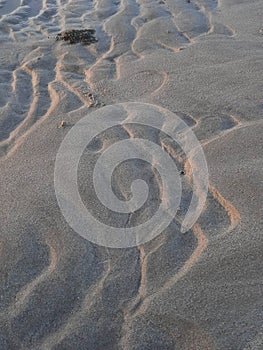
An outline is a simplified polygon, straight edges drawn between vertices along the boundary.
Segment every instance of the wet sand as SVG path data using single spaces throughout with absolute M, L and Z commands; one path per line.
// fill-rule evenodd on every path
M 263 100 L 262 93 L 263 69 L 262 0 L 193 0 L 135 1 L 131 0 L 63 1 L 48 0 L 0 1 L 0 176 L 0 196 L 1 200 L 0 223 L 0 349 L 98 349 L 259 350 L 263 348 L 262 272 L 263 162 Z M 181 211 L 162 234 L 146 244 L 126 249 L 111 249 L 91 243 L 72 230 L 61 213 L 54 191 L 54 171 L 56 155 L 62 141 L 71 128 L 84 116 L 113 103 L 142 102 L 165 108 L 177 114 L 191 127 L 204 149 L 209 171 L 209 190 L 204 211 L 191 230 L 182 234 L 179 225 L 193 191 L 191 179 L 192 171 L 183 154 L 155 132 L 127 125 L 98 136 L 97 141 L 85 151 L 79 165 L 79 188 L 84 202 L 91 212 L 116 227 L 139 224 L 154 212 L 158 203 L 158 181 L 152 182 L 150 208 L 131 216 L 112 216 L 103 210 L 88 185 L 91 167 L 106 148 L 118 140 L 140 137 L 146 138 L 162 146 L 185 173 Z M 154 169 L 138 161 L 117 170 L 113 183 L 115 192 L 125 199 L 129 193 L 126 180 L 129 170 L 136 174 L 142 172 L 147 179 L 152 179 Z M 98 42 L 89 46 L 54 41 L 56 34 L 71 28 L 76 29 L 95 28 Z M 90 106 L 89 93 L 93 94 L 97 104 Z

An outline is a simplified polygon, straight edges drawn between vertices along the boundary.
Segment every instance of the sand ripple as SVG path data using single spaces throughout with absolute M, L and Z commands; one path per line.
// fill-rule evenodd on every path
M 262 80 L 258 74 L 262 69 L 262 40 L 250 21 L 236 22 L 232 2 L 208 0 L 165 0 L 161 1 L 123 0 L 46 0 L 8 1 L 0 0 L 1 71 L 0 76 L 0 126 L 1 198 L 4 203 L 0 213 L 0 256 L 1 264 L 0 349 L 212 349 L 260 349 L 262 335 L 260 301 L 262 297 L 262 280 L 258 272 L 262 253 L 257 221 L 249 222 L 250 210 L 236 198 L 246 198 L 240 185 L 249 169 L 254 171 L 246 180 L 251 193 L 261 184 L 262 152 L 254 136 L 260 130 L 262 115 Z M 159 237 L 144 245 L 125 250 L 108 249 L 91 244 L 72 232 L 62 217 L 56 202 L 53 184 L 54 161 L 59 145 L 69 129 L 85 114 L 104 105 L 129 101 L 141 101 L 159 105 L 177 113 L 193 130 L 209 155 L 212 176 L 205 208 L 199 220 L 189 232 L 182 234 L 179 227 L 193 191 L 192 169 L 182 151 L 163 135 L 127 125 L 98 136 L 88 148 L 80 163 L 80 186 L 84 200 L 96 213 L 96 201 L 87 190 L 85 177 L 101 152 L 118 139 L 143 136 L 160 145 L 183 171 L 183 196 L 179 214 Z M 56 33 L 71 28 L 80 29 L 95 28 L 98 43 L 90 46 L 72 45 L 55 41 Z M 244 170 L 236 158 L 229 160 L 227 155 L 238 151 L 235 141 L 239 132 L 244 140 Z M 229 194 L 221 192 L 222 184 L 218 174 L 225 165 L 227 179 L 239 192 L 229 190 Z M 117 173 L 114 179 L 117 193 L 126 199 L 125 181 Z M 138 164 L 129 165 L 134 171 L 143 170 L 150 180 L 155 176 L 154 168 Z M 136 225 L 150 210 L 123 218 L 127 225 Z M 248 17 L 248 5 L 235 1 L 244 19 Z M 152 200 L 157 204 L 158 180 L 153 185 Z M 260 5 L 255 1 L 256 10 L 251 12 L 257 24 Z M 93 94 L 96 104 L 90 105 L 89 92 Z M 248 144 L 258 151 L 247 154 Z M 217 165 L 216 158 L 224 158 L 225 164 Z M 242 231 L 244 247 L 238 242 Z M 65 120 L 65 127 L 58 126 Z

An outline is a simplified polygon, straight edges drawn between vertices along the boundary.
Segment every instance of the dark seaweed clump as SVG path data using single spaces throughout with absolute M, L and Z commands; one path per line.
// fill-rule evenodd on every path
M 97 40 L 95 36 L 94 37 L 95 31 L 94 29 L 85 29 L 83 30 L 68 30 L 60 33 L 56 35 L 56 40 L 62 40 L 71 44 L 81 43 L 88 44 L 88 45 L 97 42 Z

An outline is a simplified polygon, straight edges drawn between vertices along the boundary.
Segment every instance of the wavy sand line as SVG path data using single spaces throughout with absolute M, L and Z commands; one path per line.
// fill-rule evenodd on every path
M 107 62 L 110 67 L 108 68 L 108 72 L 105 71 L 105 67 L 103 67 L 104 73 L 108 75 L 111 80 L 118 80 L 121 71 L 121 67 L 116 65 L 119 65 L 119 60 L 123 54 L 127 53 L 130 44 L 128 38 L 125 42 L 119 42 L 119 40 L 114 33 L 114 26 L 112 32 L 110 27 L 112 21 L 116 21 L 116 18 L 120 17 L 120 19 L 127 16 L 127 20 L 125 24 L 125 29 L 130 22 L 135 18 L 129 14 L 129 10 L 132 6 L 129 0 L 122 0 L 120 3 L 118 8 L 116 12 L 110 16 L 108 18 L 103 25 L 103 29 L 106 34 L 111 38 L 110 48 L 104 54 L 99 57 L 96 61 L 86 72 L 86 80 L 90 86 L 94 88 L 94 75 L 96 75 L 96 70 L 103 61 L 113 57 L 113 61 L 111 58 L 111 63 L 115 64 L 113 69 L 112 65 Z M 116 54 L 114 54 L 115 49 L 117 44 L 120 48 L 121 52 L 118 52 L 118 60 L 115 59 Z M 110 71 L 114 70 L 115 74 L 114 78 L 112 78 L 110 72 Z M 120 23 L 120 31 L 121 29 L 122 23 Z M 97 80 L 97 85 L 101 79 Z M 134 29 L 131 23 L 130 25 Z M 126 15 L 126 11 L 128 12 Z
M 48 116 L 54 111 L 59 103 L 59 98 L 55 91 L 50 84 L 48 87 L 49 93 L 50 91 L 51 96 L 55 96 L 55 98 L 53 99 L 48 111 L 47 112 L 43 117 L 34 123 L 32 122 L 31 124 L 31 118 L 29 118 L 29 125 L 25 125 L 25 129 L 24 133 L 22 133 L 24 129 L 24 128 L 19 129 L 15 135 L 15 137 L 7 140 L 7 145 L 6 143 L 3 147 L 5 153 L 1 158 L 0 156 L 0 161 L 3 160 L 3 161 L 8 158 L 19 148 L 30 133 L 36 128 L 43 123 Z
M 187 22 L 189 14 L 189 9 L 191 9 L 192 13 L 195 13 L 195 15 L 200 15 L 200 12 L 204 17 L 206 21 L 206 16 L 202 13 L 198 6 L 191 1 L 189 2 L 184 1 L 177 9 L 176 7 L 175 13 L 171 8 L 172 3 L 168 2 L 166 5 L 167 10 L 169 11 L 173 19 L 173 21 L 177 31 L 188 43 L 193 44 L 197 41 L 194 39 L 201 35 L 203 35 L 206 31 L 202 31 L 201 33 L 197 34 L 191 36 L 191 33 L 186 30 L 183 30 L 178 22 L 180 22 L 180 18 L 184 18 Z M 197 22 L 200 26 L 200 21 L 201 23 L 200 17 Z M 173 6 L 178 5 L 173 3 Z M 184 19 L 183 22 L 184 24 Z
M 176 160 L 180 163 L 183 163 L 184 161 L 183 157 L 177 154 L 173 147 L 170 145 L 168 145 L 164 142 L 166 141 L 161 141 L 161 145 L 162 149 L 166 151 L 172 158 Z
M 228 232 L 232 231 L 238 224 L 240 221 L 240 214 L 236 208 L 228 201 L 227 201 L 217 189 L 210 184 L 209 187 L 209 191 L 217 202 L 223 207 L 230 220 L 230 225 L 228 229 Z M 185 175 L 188 181 L 191 181 L 192 177 L 192 170 L 191 165 L 189 160 L 188 159 L 185 163 L 185 168 L 184 166 L 185 171 Z
M 223 137 L 236 130 L 241 129 L 248 127 L 259 125 L 263 123 L 263 119 L 259 119 L 259 120 L 247 122 L 240 122 L 239 120 L 238 125 L 237 125 L 230 129 L 228 129 L 224 131 L 218 135 L 209 139 L 204 141 L 204 143 L 202 140 L 202 146 L 205 146 L 213 142 L 218 140 Z M 237 117 L 231 116 L 232 118 L 236 118 Z
M 167 39 L 168 43 L 165 43 L 158 39 L 158 32 L 156 37 L 148 37 L 149 28 L 155 29 L 155 25 L 158 29 L 156 30 L 159 31 L 159 26 L 164 24 L 168 25 L 166 32 L 167 36 L 170 32 L 168 29 L 169 25 L 171 22 L 175 30 L 174 38 L 180 39 L 179 38 L 183 39 L 178 41 L 180 46 L 183 44 L 190 42 L 189 39 L 185 33 L 181 32 L 175 22 L 175 17 L 167 7 L 163 8 L 161 5 L 157 6 L 154 2 L 154 14 L 152 14 L 147 5 L 140 1 L 140 14 L 134 18 L 133 23 L 132 23 L 136 30 L 136 35 L 132 43 L 131 48 L 133 54 L 137 56 L 139 60 L 142 59 L 146 56 L 143 54 L 144 50 L 137 50 L 136 45 L 138 41 L 150 42 L 173 53 L 181 51 L 178 45 L 174 46 L 170 45 Z M 165 17 L 168 19 L 168 22 L 163 21 Z M 150 16 L 150 20 L 144 20 Z M 165 29 L 161 27 L 160 32 Z M 140 22 L 140 25 L 135 21 Z M 147 44 L 146 45 L 146 52 L 147 50 Z
M 56 81 L 58 82 L 74 95 L 82 102 L 84 106 L 89 106 L 89 101 L 81 94 L 68 83 L 64 80 L 61 72 L 63 71 L 63 65 L 62 61 L 64 58 L 66 54 L 62 54 L 58 59 L 55 69 L 56 77 Z
M 159 244 L 155 246 L 156 247 L 147 254 L 146 255 L 143 245 L 136 246 L 139 252 L 140 260 L 141 277 L 140 278 L 137 296 L 127 305 L 123 312 L 124 317 L 124 321 L 122 331 L 123 335 L 121 339 L 121 344 L 123 349 L 128 349 L 128 339 L 130 327 L 131 326 L 134 312 L 139 308 L 142 302 L 146 299 L 147 295 L 147 262 L 149 257 L 155 252 L 164 244 L 163 239 Z
M 127 124 L 122 124 L 122 127 L 127 133 L 130 138 L 131 139 L 135 139 L 136 137 L 137 136 L 133 133 L 132 129 L 129 128 Z
M 239 121 L 237 117 L 233 115 L 230 115 L 230 117 L 233 121 L 235 124 L 234 126 L 228 129 L 224 130 L 217 135 L 207 139 L 201 141 L 201 143 L 203 147 L 217 140 L 236 130 L 245 126 L 246 124 Z M 198 123 L 197 124 L 198 126 Z
M 33 33 L 36 34 L 41 32 L 35 22 L 41 15 L 43 11 L 43 1 L 20 1 L 20 3 L 10 12 L 6 14 L 0 19 L 0 24 L 1 22 L 9 28 L 9 39 L 15 42 L 18 42 L 20 38 L 24 39 L 26 37 L 31 37 Z M 20 19 L 19 27 L 12 25 L 17 23 Z M 13 0 L 8 2 L 13 3 Z
M 91 307 L 96 301 L 102 290 L 103 290 L 104 284 L 111 271 L 111 266 L 110 259 L 108 259 L 107 268 L 104 273 L 100 280 L 88 289 L 80 307 L 74 311 L 73 310 L 71 315 L 63 325 L 56 331 L 47 336 L 41 343 L 38 348 L 45 350 L 52 349 L 56 345 L 60 343 L 63 339 L 72 334 L 82 325 L 82 322 L 88 314 Z
M 137 316 L 145 313 L 151 301 L 155 299 L 158 296 L 174 286 L 177 282 L 185 276 L 188 272 L 200 259 L 202 254 L 207 247 L 208 241 L 206 237 L 201 229 L 198 224 L 194 224 L 193 231 L 197 239 L 198 243 L 196 248 L 190 257 L 185 263 L 181 269 L 172 277 L 157 291 L 148 296 L 146 294 L 146 281 L 147 259 L 150 255 L 160 247 L 159 244 L 155 249 L 145 256 L 140 247 L 140 252 L 142 260 L 141 271 L 142 274 L 141 283 L 143 282 L 142 287 L 140 286 L 138 290 L 139 292 L 137 296 L 124 312 L 124 318 L 125 320 L 122 332 L 124 334 L 121 340 L 122 348 L 126 349 L 128 344 L 129 336 L 129 331 L 132 327 L 132 323 Z
M 27 95 L 30 88 L 30 103 L 27 107 L 28 111 L 24 119 L 17 124 L 7 139 L 0 143 L 0 152 L 3 159 L 13 147 L 17 148 L 16 140 L 20 145 L 21 137 L 25 136 L 32 126 L 38 121 L 50 113 L 54 105 L 50 92 L 50 88 L 49 84 L 51 79 L 48 78 L 53 75 L 43 68 L 44 69 L 33 68 L 31 67 L 36 65 L 39 66 L 40 59 L 44 57 L 44 54 L 41 58 L 39 55 L 36 57 L 23 63 L 21 67 L 17 68 L 15 72 L 13 72 L 13 79 L 12 86 L 14 97 L 19 98 L 20 94 L 23 98 L 25 92 L 24 89 L 27 88 Z M 30 86 L 21 87 L 17 80 L 17 70 L 21 70 L 31 77 L 31 81 Z
M 20 1 L 21 0 L 15 0 L 9 1 L 11 0 L 4 0 L 6 1 L 1 1 L 0 14 L 0 16 L 4 16 L 11 13 L 16 10 L 17 7 L 19 7 Z
M 179 26 L 177 25 L 176 20 L 176 16 L 172 14 L 172 16 L 174 20 L 174 22 L 173 20 L 176 29 L 181 36 L 185 39 L 188 44 L 194 44 L 195 42 L 194 38 L 192 38 L 185 32 L 181 31 Z
M 210 184 L 209 189 L 210 193 L 212 194 L 214 198 L 218 201 L 225 210 L 228 215 L 230 219 L 230 225 L 228 229 L 228 232 L 232 231 L 238 224 L 239 223 L 241 218 L 240 215 L 240 214 L 236 208 L 228 201 L 224 198 L 216 188 L 211 185 Z
M 132 53 L 136 56 L 138 60 L 142 60 L 146 57 L 145 56 L 143 53 L 139 52 L 135 49 L 136 42 L 138 39 L 139 34 L 140 36 L 140 32 L 142 29 L 142 27 L 141 27 L 137 29 L 135 38 L 134 39 L 131 44 L 131 49 Z
M 181 51 L 181 50 L 180 46 L 179 48 L 171 46 L 162 42 L 158 40 L 156 42 L 162 47 L 172 52 L 177 53 Z
M 111 42 L 109 50 L 97 59 L 95 63 L 84 72 L 85 74 L 85 79 L 87 83 L 90 87 L 94 89 L 95 85 L 93 81 L 94 76 L 95 72 L 97 66 L 99 66 L 101 62 L 107 58 L 113 50 L 114 48 L 114 40 L 115 39 L 111 38 Z M 96 85 L 97 84 L 100 82 L 96 81 Z
M 206 6 L 198 1 L 195 1 L 196 6 L 198 7 L 200 12 L 203 13 L 204 17 L 206 18 L 208 22 L 208 27 L 209 25 L 207 32 L 203 34 L 210 34 L 212 32 L 212 28 L 214 27 L 212 18 L 212 14 L 209 10 L 208 12 Z
M 211 193 L 215 200 L 219 202 L 219 203 L 224 209 L 228 216 L 230 220 L 230 225 L 227 232 L 231 231 L 237 226 L 240 221 L 240 214 L 236 208 L 228 201 L 224 198 L 218 190 L 210 184 L 209 187 L 209 192 Z M 204 142 L 201 143 L 204 145 L 206 145 L 211 142 L 218 139 L 235 130 L 244 126 L 245 125 L 241 123 L 236 116 L 230 115 L 231 118 L 235 124 L 233 127 L 224 131 L 217 136 L 211 138 Z M 187 180 L 190 182 L 192 178 L 192 171 L 191 164 L 189 159 L 188 158 L 184 165 Z
M 38 83 L 39 81 L 38 76 L 36 72 L 32 71 L 25 66 L 21 67 L 25 72 L 31 76 L 31 82 L 33 90 L 33 99 L 30 105 L 30 107 L 27 115 L 21 123 L 19 123 L 15 130 L 12 131 L 7 139 L 2 142 L 0 142 L 0 148 L 4 149 L 5 148 L 10 147 L 12 143 L 14 143 L 15 139 L 17 135 L 21 134 L 21 130 L 23 132 L 24 129 L 27 129 L 28 124 L 33 124 L 32 117 L 37 107 L 38 101 Z M 16 87 L 16 81 L 14 80 L 12 84 L 13 92 Z
M 3 89 L 3 94 L 1 91 L 1 99 L 4 98 L 4 101 L 2 101 L 1 112 L 1 116 L 4 123 L 2 126 L 2 130 L 0 130 L 0 145 L 3 145 L 4 143 L 26 118 L 32 99 L 32 83 L 31 75 L 26 72 L 22 67 L 18 67 L 12 71 L 7 71 L 13 79 L 6 79 L 6 86 L 8 82 L 8 87 Z
M 16 299 L 15 303 L 10 306 L 4 313 L 3 315 L 4 317 L 8 317 L 8 322 L 9 322 L 19 314 L 25 307 L 29 301 L 31 295 L 33 291 L 38 285 L 49 277 L 56 268 L 57 267 L 58 257 L 58 253 L 53 246 L 49 243 L 47 243 L 47 244 L 49 248 L 49 257 L 50 263 L 48 267 L 37 277 L 32 281 L 22 288 L 22 290 L 16 295 L 15 299 Z
M 208 240 L 204 233 L 198 224 L 196 223 L 193 227 L 193 232 L 195 236 L 197 239 L 197 246 L 196 248 L 190 257 L 186 262 L 182 268 L 178 271 L 179 272 L 164 284 L 160 291 L 156 292 L 158 294 L 162 293 L 165 289 L 169 289 L 175 284 L 182 278 L 186 275 L 189 270 L 200 260 L 202 254 L 206 248 L 208 244 Z
M 138 245 L 137 248 L 139 252 L 140 260 L 140 268 L 141 272 L 140 274 L 141 276 L 138 289 L 138 293 L 136 297 L 132 302 L 130 305 L 129 304 L 124 312 L 124 314 L 128 320 L 131 315 L 132 311 L 137 309 L 138 305 L 147 297 L 147 266 L 149 257 L 159 249 L 164 243 L 164 237 L 150 252 L 146 254 L 145 250 L 143 246 L 144 245 Z
M 144 248 L 142 245 L 138 245 L 140 246 L 137 246 L 139 252 L 140 258 L 141 275 L 140 282 L 138 290 L 138 295 L 140 300 L 145 298 L 146 294 L 147 278 L 147 269 L 146 256 Z
M 162 19 L 164 15 L 164 9 L 163 11 L 161 5 L 159 5 L 159 15 L 156 14 L 153 18 L 146 22 L 144 22 L 144 19 L 147 18 L 148 5 L 141 1 L 141 2 L 137 1 L 137 2 L 139 6 L 139 15 L 133 19 L 132 24 L 134 27 L 136 31 L 136 35 L 131 45 L 131 49 L 134 55 L 136 55 L 139 60 L 146 58 L 145 57 L 142 50 L 142 52 L 140 52 L 135 49 L 136 43 L 136 42 L 144 37 L 143 33 L 142 33 L 145 29 L 147 27 L 152 23 L 150 22 L 160 19 Z M 172 52 L 179 52 L 181 48 L 174 47 L 170 45 L 166 44 L 156 39 L 155 43 L 166 49 Z M 189 42 L 188 38 L 185 37 L 184 33 L 182 33 L 176 25 L 175 21 L 173 24 L 174 24 L 176 31 L 178 35 L 183 37 L 187 42 Z M 165 9 L 166 15 L 173 19 L 174 16 L 169 10 L 166 5 Z M 141 19 L 143 24 L 139 25 L 135 22 Z M 142 8 L 143 8 L 146 13 L 144 15 Z M 155 7 L 158 5 L 154 2 Z M 158 12 L 157 9 L 156 7 L 156 11 Z M 169 32 L 168 30 L 167 33 Z
M 4 144 L 0 145 L 0 151 L 4 151 L 2 156 L 0 156 L 0 162 L 10 157 L 21 145 L 31 132 L 45 121 L 52 113 L 57 107 L 60 101 L 58 95 L 55 90 L 52 86 L 52 84 L 48 84 L 48 91 L 51 98 L 51 104 L 46 114 L 41 118 L 36 121 L 32 120 L 32 115 L 35 110 L 35 105 L 38 99 L 36 95 L 36 100 L 32 105 L 32 111 L 30 107 L 30 110 L 28 116 L 24 121 L 22 125 L 21 125 L 15 130 L 14 134 L 10 135 L 10 138 L 6 140 Z
M 121 56 L 119 56 L 119 57 L 115 59 L 116 71 L 116 81 L 117 81 L 121 79 L 121 65 L 119 61 L 121 60 Z
M 202 1 L 197 1 L 195 2 L 200 9 L 202 13 L 206 16 L 209 22 L 210 28 L 207 34 L 213 34 L 211 33 L 220 34 L 224 34 L 230 37 L 235 37 L 237 34 L 235 30 L 228 25 L 220 23 L 214 22 L 214 19 L 213 12 L 222 5 L 218 2 L 220 2 L 220 0 L 217 1 L 210 1 L 206 2 Z
M 160 90 L 162 90 L 167 84 L 169 80 L 169 78 L 168 74 L 164 71 L 158 73 L 161 73 L 163 76 L 163 81 L 159 87 L 150 94 L 153 95 L 160 92 Z
M 199 258 L 199 257 L 205 249 L 208 243 L 208 241 L 206 237 L 203 233 L 200 227 L 196 224 L 193 228 L 193 232 L 197 238 L 198 243 L 197 247 L 189 259 L 176 275 L 174 278 L 169 281 L 169 284 L 166 283 L 163 288 L 167 288 L 171 285 L 175 283 L 186 274 Z M 148 258 L 152 253 L 145 255 L 144 247 L 137 247 L 140 253 L 141 267 L 141 280 L 137 296 L 130 307 L 125 316 L 127 321 L 130 317 L 130 309 L 138 309 L 139 305 L 143 305 L 144 301 L 147 297 L 147 261 Z M 164 149 L 176 159 L 182 163 L 183 161 L 182 157 L 178 156 L 176 152 L 172 148 L 167 146 L 166 144 L 162 142 L 161 145 Z M 123 127 L 131 138 L 135 137 L 134 133 L 125 125 Z M 191 177 L 191 173 L 189 170 L 189 180 Z M 154 295 L 161 291 L 158 291 L 152 294 Z M 189 165 L 190 168 L 190 162 Z M 188 169 L 191 170 L 191 168 Z

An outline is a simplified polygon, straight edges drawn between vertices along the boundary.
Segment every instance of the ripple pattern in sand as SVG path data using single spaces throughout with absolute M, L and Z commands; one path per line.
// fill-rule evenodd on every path
M 234 231 L 240 221 L 240 213 L 211 183 L 206 208 L 198 223 L 187 235 L 180 234 L 178 221 L 174 220 L 165 233 L 149 244 L 122 252 L 93 246 L 77 237 L 71 240 L 61 228 L 44 235 L 36 230 L 23 246 L 20 241 L 1 242 L 0 251 L 4 264 L 1 311 L 2 321 L 1 341 L 6 348 L 45 349 L 74 349 L 77 343 L 79 349 L 131 349 L 144 348 L 187 349 L 193 348 L 216 349 L 216 344 L 208 333 L 194 321 L 190 321 L 185 315 L 164 313 L 156 315 L 152 306 L 167 295 L 174 294 L 178 286 L 199 263 L 203 257 L 210 242 Z M 1 92 L 0 101 L 0 150 L 3 163 L 19 153 L 20 149 L 42 124 L 54 118 L 54 127 L 63 119 L 78 113 L 82 106 L 87 112 L 104 104 L 138 100 L 152 101 L 160 93 L 165 92 L 169 83 L 169 65 L 154 63 L 148 68 L 147 61 L 150 55 L 163 55 L 168 61 L 185 49 L 194 45 L 205 35 L 234 36 L 236 31 L 216 21 L 213 14 L 219 6 L 218 1 L 208 0 L 144 1 L 124 0 L 118 1 L 108 0 L 86 1 L 54 0 L 38 1 L 28 0 L 24 5 L 0 3 L 0 31 L 3 54 L 1 61 L 3 68 L 0 75 Z M 182 117 L 192 128 L 205 146 L 241 127 L 238 117 L 230 113 L 196 116 L 181 112 Z M 93 26 L 99 39 L 96 45 L 89 47 L 79 45 L 73 46 L 54 42 L 54 34 L 71 27 L 82 28 Z M 184 183 L 185 189 L 181 213 L 182 218 L 192 192 L 192 171 L 182 153 L 162 135 L 149 136 L 164 148 L 185 172 Z M 119 137 L 132 138 L 140 133 L 136 128 L 128 127 L 99 137 L 83 159 L 83 174 L 87 171 L 84 160 L 94 161 L 101 151 Z M 86 95 L 91 91 L 99 102 L 97 107 L 89 107 L 90 102 Z M 115 185 L 121 196 L 127 195 L 120 181 Z M 153 169 L 144 169 L 148 177 L 153 176 Z M 134 216 L 127 219 L 131 225 L 139 218 Z M 51 209 L 58 215 L 57 209 L 54 203 Z M 67 128 L 58 130 L 63 133 Z M 46 225 L 51 225 L 47 218 Z

